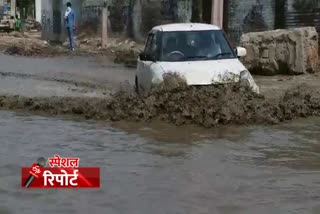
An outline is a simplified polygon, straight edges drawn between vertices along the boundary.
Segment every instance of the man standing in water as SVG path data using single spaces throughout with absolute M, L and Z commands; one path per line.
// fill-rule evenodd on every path
M 69 46 L 70 50 L 74 51 L 74 38 L 75 20 L 75 15 L 73 10 L 72 7 L 71 9 L 72 5 L 69 1 L 67 4 L 67 9 L 65 13 L 65 21 L 67 29 L 69 40 Z

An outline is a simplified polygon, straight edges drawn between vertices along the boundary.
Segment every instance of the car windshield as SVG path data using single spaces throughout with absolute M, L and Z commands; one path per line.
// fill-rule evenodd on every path
M 160 61 L 184 61 L 207 60 L 212 60 L 225 59 L 236 58 L 236 57 L 225 37 L 223 31 L 219 30 L 209 30 L 207 31 L 191 31 L 169 32 L 163 32 L 162 37 L 162 48 L 160 56 Z

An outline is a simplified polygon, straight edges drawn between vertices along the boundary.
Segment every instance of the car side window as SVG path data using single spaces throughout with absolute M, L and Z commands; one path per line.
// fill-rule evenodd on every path
M 156 54 L 157 46 L 156 39 L 156 35 L 154 34 L 149 34 L 145 49 L 145 51 L 147 54 L 154 55 Z
M 152 40 L 153 38 L 153 34 L 149 34 L 149 36 L 148 36 L 145 48 L 144 52 L 149 52 L 151 45 Z

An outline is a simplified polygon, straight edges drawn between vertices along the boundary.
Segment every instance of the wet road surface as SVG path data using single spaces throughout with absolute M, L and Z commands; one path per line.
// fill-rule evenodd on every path
M 172 213 L 177 214 L 254 213 L 320 213 L 320 172 L 319 119 L 298 120 L 288 124 L 270 127 L 234 127 L 205 130 L 191 127 L 176 128 L 168 125 L 119 123 L 115 124 L 101 123 L 71 119 L 50 118 L 2 111 L 0 117 L 1 148 L 0 153 L 0 214 L 21 213 L 27 214 L 58 213 L 78 214 L 97 213 L 119 214 L 123 213 L 138 214 L 155 214 Z M 101 190 L 20 190 L 20 166 L 29 165 L 40 156 L 49 157 L 56 153 L 62 156 L 80 156 L 80 164 L 84 166 L 96 165 L 101 167 Z
M 127 83 L 134 85 L 135 69 L 125 67 L 125 66 L 113 63 L 112 59 L 103 56 L 99 57 L 61 56 L 63 57 L 41 58 L 14 56 L 10 56 L 0 53 L 0 94 L 20 95 L 29 97 L 40 96 L 90 96 L 99 97 L 104 96 L 117 89 L 121 83 Z M 278 76 L 254 76 L 255 80 L 261 89 L 261 93 L 269 99 L 279 98 L 288 89 L 298 84 L 305 83 L 320 91 L 319 83 L 320 79 L 320 74 L 313 74 L 311 75 L 287 76 L 276 75 Z
M 109 93 L 117 89 L 121 83 L 127 82 L 132 84 L 136 70 L 127 68 L 122 65 L 116 65 L 109 59 L 105 57 L 80 57 L 76 56 L 47 58 L 33 58 L 12 56 L 8 56 L 0 53 L 0 94 L 13 95 L 19 95 L 28 97 L 41 96 L 82 96 L 99 97 Z

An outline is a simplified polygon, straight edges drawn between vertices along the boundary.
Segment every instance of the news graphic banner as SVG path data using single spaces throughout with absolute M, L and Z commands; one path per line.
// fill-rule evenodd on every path
M 48 158 L 49 167 L 46 167 L 46 159 L 40 158 L 30 167 L 21 167 L 21 182 L 22 188 L 100 188 L 100 167 L 79 167 L 80 158 L 74 158 L 70 157 L 66 158 L 62 158 L 58 155 L 54 155 L 54 157 Z

